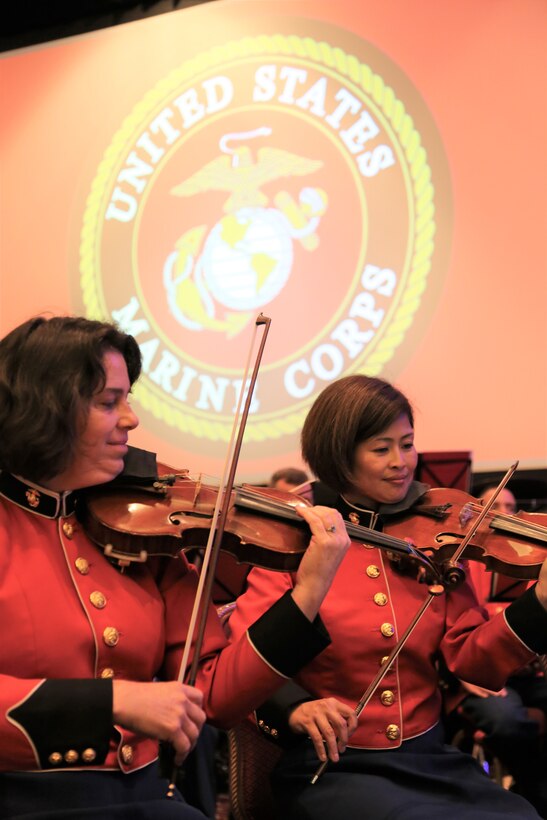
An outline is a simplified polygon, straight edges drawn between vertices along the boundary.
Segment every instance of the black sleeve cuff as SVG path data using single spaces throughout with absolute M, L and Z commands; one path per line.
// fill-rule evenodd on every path
M 312 696 L 305 690 L 293 681 L 289 681 L 278 690 L 262 705 L 255 712 L 257 724 L 260 731 L 283 748 L 288 749 L 298 744 L 306 736 L 293 733 L 289 726 L 288 719 L 293 709 L 299 704 L 306 701 L 312 700 Z
M 21 705 L 10 711 L 9 716 L 22 726 L 37 750 L 42 768 L 64 768 L 68 765 L 75 768 L 87 765 L 101 765 L 106 759 L 113 730 L 112 717 L 112 681 L 108 679 L 95 679 L 85 680 L 76 679 L 72 680 L 47 680 Z
M 311 623 L 294 601 L 289 590 L 249 628 L 248 632 L 252 643 L 263 658 L 275 669 L 288 678 L 292 677 L 330 644 L 331 639 L 319 616 Z
M 547 654 L 547 612 L 536 597 L 534 585 L 505 609 L 505 616 L 509 625 L 526 646 L 538 654 Z

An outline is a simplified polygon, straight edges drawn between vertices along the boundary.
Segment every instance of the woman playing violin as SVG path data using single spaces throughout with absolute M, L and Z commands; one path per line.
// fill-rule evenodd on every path
M 279 818 L 396 820 L 421 820 L 427 818 L 538 818 L 535 809 L 522 798 L 496 786 L 470 756 L 444 744 L 440 719 L 441 699 L 436 663 L 441 654 L 450 670 L 461 679 L 495 690 L 500 689 L 510 674 L 547 649 L 547 564 L 542 569 L 538 583 L 503 613 L 489 620 L 468 582 L 435 598 L 358 718 L 354 714 L 356 705 L 428 594 L 427 584 L 419 583 L 414 573 L 390 561 L 388 555 L 365 540 L 353 541 L 320 608 L 320 616 L 331 637 L 332 644 L 303 667 L 292 683 L 259 709 L 256 717 L 289 741 L 272 780 Z M 429 488 L 413 479 L 417 458 L 412 407 L 404 394 L 385 381 L 354 374 L 329 385 L 314 402 L 302 430 L 302 455 L 319 481 L 314 483 L 315 502 L 335 506 L 350 523 L 380 529 L 408 512 Z M 254 568 L 248 578 L 248 591 L 241 597 L 229 623 L 234 641 L 239 641 L 246 627 L 279 596 L 293 587 L 293 575 Z M 314 784 L 310 782 L 327 756 L 330 764 Z
M 0 343 L 0 705 L 0 817 L 5 818 L 127 818 L 132 820 L 203 817 L 177 795 L 168 800 L 166 782 L 157 775 L 158 741 L 167 741 L 174 749 L 176 763 L 180 765 L 195 744 L 206 715 L 221 726 L 241 719 L 328 644 L 328 637 L 315 615 L 349 543 L 338 512 L 320 506 L 301 513 L 311 529 L 311 542 L 292 588 L 239 641 L 229 647 L 215 611 L 211 606 L 195 687 L 176 682 L 196 588 L 196 573 L 181 555 L 134 564 L 122 572 L 89 538 L 77 516 L 85 488 L 111 481 L 123 470 L 130 432 L 139 424 L 128 398 L 141 369 L 141 356 L 135 340 L 112 325 L 80 318 L 34 318 L 12 331 Z

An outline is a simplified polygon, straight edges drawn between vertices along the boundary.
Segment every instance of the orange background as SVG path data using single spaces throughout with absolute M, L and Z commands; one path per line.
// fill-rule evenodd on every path
M 274 14 L 316 19 L 351 30 L 386 54 L 418 90 L 436 123 L 448 158 L 453 192 L 453 239 L 449 268 L 437 309 L 409 362 L 400 373 L 383 372 L 409 395 L 415 406 L 418 450 L 472 450 L 475 470 L 503 469 L 517 458 L 523 468 L 547 467 L 547 158 L 546 48 L 547 12 L 544 0 L 369 0 L 280 0 L 220 0 L 207 4 L 1 56 L 0 67 L 2 90 L 0 240 L 0 334 L 32 315 L 43 311 L 72 312 L 77 299 L 79 273 L 71 268 L 81 212 L 73 207 L 88 191 L 104 151 L 126 115 L 150 88 L 182 61 L 219 42 L 244 36 L 247 20 L 261 18 L 269 27 Z M 134 433 L 133 444 L 156 450 L 164 461 L 218 475 L 225 457 L 189 461 L 182 441 L 160 440 L 142 427 Z M 297 439 L 293 446 L 262 463 L 259 451 L 242 451 L 241 479 L 266 478 L 276 467 L 299 463 Z

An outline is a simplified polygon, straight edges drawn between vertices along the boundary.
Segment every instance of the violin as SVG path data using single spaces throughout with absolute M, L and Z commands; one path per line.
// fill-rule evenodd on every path
M 516 579 L 529 580 L 537 578 L 544 560 L 547 556 L 547 514 L 520 511 L 515 514 L 504 514 L 492 509 L 487 514 L 460 558 L 482 562 L 487 569 Z M 457 489 L 436 488 L 430 490 L 406 513 L 387 525 L 386 531 L 395 536 L 410 538 L 414 543 L 423 544 L 422 551 L 441 563 L 450 559 L 483 509 L 483 503 L 465 492 Z
M 219 489 L 191 478 L 187 470 L 177 472 L 164 465 L 158 465 L 159 471 L 167 470 L 147 484 L 98 487 L 87 490 L 82 521 L 91 539 L 104 549 L 105 555 L 125 567 L 135 561 L 144 562 L 153 556 L 172 556 L 206 545 Z M 461 490 L 439 488 L 430 490 L 408 511 L 387 520 L 383 533 L 346 521 L 346 528 L 352 540 L 375 545 L 389 552 L 397 560 L 406 558 L 427 570 L 429 578 L 456 586 L 462 573 L 460 568 L 450 566 L 451 558 L 482 509 L 482 503 Z M 309 543 L 309 528 L 295 510 L 299 506 L 310 506 L 310 502 L 295 493 L 244 484 L 232 490 L 221 549 L 238 562 L 277 571 L 295 571 Z M 462 558 L 480 561 L 490 570 L 519 579 L 536 579 L 547 552 L 547 515 L 538 513 L 502 514 L 491 510 L 464 551 Z
M 201 481 L 191 479 L 187 470 L 177 472 L 158 464 L 159 469 L 170 471 L 145 484 L 124 484 L 90 488 L 85 493 L 85 502 L 79 516 L 91 540 L 103 548 L 106 556 L 124 566 L 134 562 L 144 562 L 154 556 L 174 557 L 179 553 L 205 546 L 211 529 L 213 512 L 218 498 L 218 489 Z M 222 539 L 222 551 L 231 555 L 238 562 L 277 571 L 295 571 L 309 543 L 309 528 L 296 511 L 296 507 L 311 506 L 309 501 L 297 494 L 275 489 L 244 484 L 231 490 L 230 504 Z M 410 558 L 435 572 L 429 557 L 420 554 L 408 541 L 345 521 L 348 533 L 353 540 L 365 540 L 398 556 Z

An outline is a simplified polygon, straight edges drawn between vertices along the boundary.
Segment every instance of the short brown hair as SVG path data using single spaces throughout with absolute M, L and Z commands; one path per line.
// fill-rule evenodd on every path
M 141 353 L 134 338 L 120 331 L 114 324 L 66 316 L 53 318 L 35 317 L 17 327 L 0 341 L 0 468 L 37 482 L 51 478 L 66 468 L 73 456 L 79 422 L 82 413 L 87 414 L 92 396 L 105 385 L 105 375 L 102 360 L 106 350 L 120 351 L 126 363 L 131 385 L 138 379 L 141 368 Z
M 359 374 L 345 377 L 331 383 L 319 395 L 310 409 L 301 433 L 301 443 L 303 457 L 315 475 L 323 482 L 338 492 L 344 492 L 351 486 L 356 446 L 362 442 L 381 433 L 403 414 L 407 416 L 412 426 L 414 425 L 413 411 L 409 400 L 396 388 L 384 380 Z

